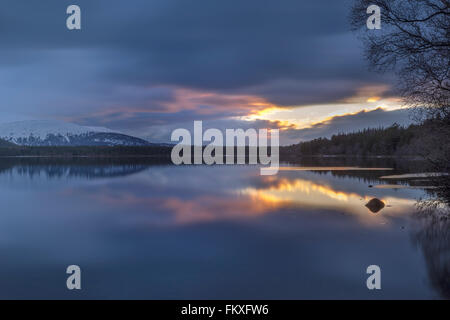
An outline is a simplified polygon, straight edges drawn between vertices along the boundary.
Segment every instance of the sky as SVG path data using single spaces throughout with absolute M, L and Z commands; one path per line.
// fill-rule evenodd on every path
M 192 128 L 194 120 L 204 120 L 204 128 L 279 128 L 282 145 L 366 127 L 388 126 L 393 123 L 407 124 L 410 120 L 393 88 L 394 75 L 372 73 L 363 57 L 360 40 L 349 29 L 348 17 L 351 0 L 300 1 L 296 0 L 219 0 L 132 0 L 48 0 L 44 1 L 2 0 L 0 16 L 0 122 L 37 119 L 56 119 L 84 125 L 105 127 L 158 142 L 169 142 L 171 131 L 177 128 Z M 66 8 L 73 3 L 81 8 L 81 30 L 67 30 L 66 25 Z

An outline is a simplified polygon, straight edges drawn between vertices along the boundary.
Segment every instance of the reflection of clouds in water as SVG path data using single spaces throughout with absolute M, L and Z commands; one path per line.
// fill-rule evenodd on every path
M 242 194 L 248 195 L 252 198 L 278 204 L 280 207 L 285 206 L 292 206 L 299 207 L 303 209 L 318 209 L 335 210 L 355 215 L 362 223 L 379 225 L 387 222 L 386 218 L 404 214 L 412 211 L 415 199 L 402 198 L 389 196 L 380 199 L 390 206 L 378 214 L 373 214 L 365 207 L 365 203 L 375 196 L 362 191 L 356 192 L 349 192 L 333 189 L 330 185 L 317 183 L 311 180 L 297 179 L 288 179 L 284 177 L 282 178 L 270 178 L 273 182 L 271 186 L 264 188 L 248 188 L 238 191 Z
M 320 211 L 334 211 L 355 216 L 360 223 L 379 226 L 389 223 L 389 219 L 409 213 L 413 210 L 414 198 L 384 190 L 381 195 L 379 190 L 369 189 L 357 179 L 346 177 L 335 177 L 331 175 L 316 175 L 311 172 L 294 173 L 285 172 L 281 175 L 273 176 L 259 176 L 257 168 L 241 167 L 164 167 L 150 168 L 145 172 L 119 180 L 97 182 L 81 188 L 71 188 L 70 194 L 78 193 L 88 198 L 91 203 L 98 203 L 114 210 L 133 213 L 141 213 L 140 219 L 152 224 L 171 224 L 204 222 L 231 219 L 246 219 L 287 209 L 300 213 Z M 376 214 L 371 213 L 364 205 L 372 198 L 377 196 L 389 206 Z M 342 189 L 337 187 L 340 180 L 344 182 Z
M 254 276 L 245 286 L 266 297 L 283 296 L 290 298 L 309 297 L 327 298 L 370 297 L 370 293 L 357 290 L 341 296 L 342 288 L 361 283 L 357 272 L 374 259 L 389 270 L 384 279 L 390 290 L 382 290 L 383 298 L 412 298 L 435 297 L 435 291 L 442 297 L 449 297 L 449 220 L 432 219 L 427 214 L 418 231 L 411 215 L 415 199 L 426 194 L 422 189 L 383 189 L 369 188 L 369 184 L 376 185 L 383 172 L 357 171 L 281 171 L 277 176 L 261 177 L 257 166 L 149 166 L 146 170 L 117 178 L 115 173 L 129 170 L 113 170 L 113 176 L 99 178 L 71 175 L 66 178 L 48 179 L 44 176 L 21 175 L 16 171 L 0 173 L 0 193 L 7 208 L 0 217 L 0 240 L 8 245 L 4 249 L 11 270 L 17 270 L 16 279 L 24 277 L 23 266 L 34 259 L 40 263 L 47 257 L 54 262 L 75 257 L 83 257 L 94 266 L 104 262 L 115 266 L 117 274 L 133 281 L 129 286 L 134 293 L 144 278 L 158 298 L 168 285 L 160 279 L 181 279 L 182 287 L 175 287 L 191 294 L 193 286 L 208 289 L 220 278 L 235 290 L 237 284 Z M 374 215 L 364 206 L 373 196 L 382 199 L 388 205 Z M 201 269 L 191 283 L 186 279 L 186 270 L 194 270 L 206 260 L 210 269 Z M 37 248 L 35 257 L 13 258 L 24 248 Z M 273 280 L 273 284 L 261 283 L 260 278 L 272 279 L 274 274 L 284 276 Z M 316 285 L 329 278 L 327 292 Z M 228 294 L 227 287 L 218 285 L 219 290 Z M 9 270 L 2 275 L 14 279 Z M 139 270 L 130 271 L 129 266 L 139 266 Z M 156 266 L 162 266 L 155 272 L 147 272 Z M 329 263 L 336 266 L 330 275 Z M 242 261 L 243 268 L 234 261 Z M 109 164 L 99 166 L 101 171 Z M 426 193 L 438 192 L 433 188 Z M 87 164 L 82 166 L 92 172 Z M 411 235 L 416 245 L 411 245 Z
M 165 225 L 204 222 L 231 219 L 240 219 L 249 218 L 270 212 L 280 208 L 270 202 L 257 200 L 246 197 L 237 197 L 224 194 L 222 196 L 197 194 L 188 198 L 181 196 L 170 195 L 154 197 L 152 194 L 144 195 L 133 194 L 127 191 L 123 192 L 118 192 L 105 186 L 93 193 L 83 189 L 77 190 L 72 189 L 70 195 L 78 194 L 89 199 L 91 203 L 95 202 L 103 206 L 107 206 L 112 212 L 117 211 L 138 214 L 142 214 L 139 219 L 139 223 L 148 223 L 158 225 Z
M 230 219 L 249 218 L 261 215 L 278 209 L 278 207 L 269 201 L 257 201 L 257 199 L 251 199 L 240 197 L 236 198 L 227 196 L 223 197 L 214 197 L 204 196 L 189 200 L 181 200 L 176 198 L 164 199 L 161 205 L 164 209 L 168 209 L 175 214 L 175 223 L 187 223 L 213 221 L 224 219 Z

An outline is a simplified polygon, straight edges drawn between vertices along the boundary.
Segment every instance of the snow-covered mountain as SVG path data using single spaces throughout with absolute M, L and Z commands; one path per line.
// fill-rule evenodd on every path
M 145 140 L 127 135 L 102 127 L 94 127 L 82 126 L 66 122 L 51 120 L 32 120 L 28 121 L 22 121 L 0 124 L 0 139 L 19 145 L 34 146 L 116 146 L 120 145 L 131 146 L 141 146 L 152 145 Z

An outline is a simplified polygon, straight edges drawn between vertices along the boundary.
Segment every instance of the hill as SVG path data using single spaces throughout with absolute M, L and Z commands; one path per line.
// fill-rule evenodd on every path
M 33 120 L 31 121 L 23 121 L 0 124 L 0 138 L 6 141 L 23 146 L 118 146 L 146 146 L 153 145 L 145 140 L 108 129 L 109 128 L 82 126 L 75 124 L 52 120 Z

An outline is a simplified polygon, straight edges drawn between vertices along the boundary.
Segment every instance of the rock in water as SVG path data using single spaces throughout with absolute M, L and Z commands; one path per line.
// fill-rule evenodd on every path
M 377 198 L 373 198 L 365 205 L 371 212 L 376 213 L 378 212 L 385 207 L 385 203 Z

